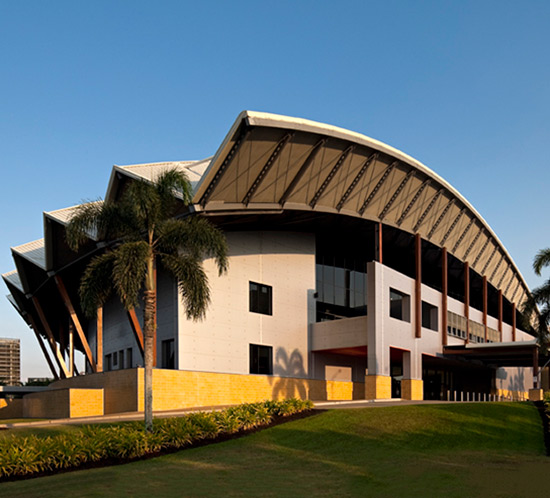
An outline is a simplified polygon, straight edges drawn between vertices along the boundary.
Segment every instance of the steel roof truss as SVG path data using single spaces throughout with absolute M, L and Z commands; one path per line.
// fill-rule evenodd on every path
M 397 198 L 412 176 L 416 175 L 415 174 L 415 170 L 410 170 L 400 184 L 388 202 L 378 216 L 381 222 L 385 216 L 390 208 Z
M 249 189 L 242 201 L 243 204 L 248 205 L 252 196 L 255 192 L 281 152 L 284 147 L 288 142 L 294 135 L 294 132 L 289 132 L 278 142 L 274 150 L 258 175 Z
M 462 208 L 454 220 L 442 239 L 439 245 L 443 247 L 448 238 L 464 214 L 466 210 L 465 208 Z
M 430 211 L 431 210 L 438 199 L 442 194 L 444 191 L 444 189 L 439 189 L 434 195 L 426 208 L 420 217 L 413 229 L 413 233 L 414 231 L 416 233 Z
M 434 234 L 441 222 L 444 218 L 452 205 L 454 204 L 455 200 L 453 197 L 447 204 L 434 224 L 428 234 L 428 239 L 431 239 L 432 235 Z
M 472 217 L 466 227 L 453 247 L 452 252 L 453 253 L 455 253 L 470 229 L 473 225 L 476 219 Z
M 370 165 L 378 159 L 378 153 L 374 153 L 367 158 L 363 164 L 361 168 L 348 188 L 338 203 L 336 207 L 337 210 L 340 211 L 342 207 L 358 183 L 361 178 L 367 170 Z
M 279 204 L 282 205 L 284 204 L 295 188 L 302 177 L 313 162 L 318 152 L 327 140 L 326 138 L 321 138 L 313 147 L 311 151 L 306 159 L 279 200 Z
M 348 155 L 355 149 L 355 145 L 351 145 L 345 149 L 338 159 L 336 163 L 322 184 L 313 197 L 309 204 L 311 208 L 314 208 L 317 202 L 332 180 L 340 168 L 343 164 Z
M 397 225 L 400 226 L 414 205 L 422 193 L 425 188 L 430 184 L 431 180 L 429 179 L 424 181 L 418 189 L 414 196 L 410 202 L 402 213 L 397 222 Z
M 200 204 L 204 207 L 206 204 L 212 192 L 225 172 L 235 156 L 242 142 L 246 140 L 251 131 L 252 127 L 243 127 L 242 131 L 233 146 L 216 173 L 200 200 Z
M 484 232 L 485 231 L 483 227 L 482 226 L 468 247 L 463 257 L 464 261 L 466 259 L 473 248 L 477 242 L 479 238 Z
M 365 200 L 358 212 L 362 216 L 368 206 L 376 194 L 382 186 L 391 172 L 398 163 L 398 161 L 394 161 L 387 167 L 382 176 L 376 185 Z

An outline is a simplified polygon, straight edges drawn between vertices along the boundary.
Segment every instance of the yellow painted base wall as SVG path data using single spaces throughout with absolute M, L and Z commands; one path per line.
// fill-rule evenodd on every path
M 226 405 L 274 399 L 294 398 L 319 400 L 346 400 L 359 399 L 364 391 L 363 384 L 343 381 L 330 381 L 279 377 L 260 375 L 247 375 L 155 369 L 153 373 L 153 410 L 160 411 L 192 407 Z M 139 368 L 138 379 L 138 409 L 143 411 L 143 370 Z
M 70 388 L 89 389 L 104 389 L 104 414 L 127 412 L 132 412 L 138 410 L 137 403 L 138 369 L 125 369 L 121 370 L 84 375 L 56 381 L 48 386 L 52 389 Z M 143 377 L 142 370 L 140 368 L 141 378 Z
M 103 415 L 103 389 L 66 389 L 49 390 L 25 395 L 23 399 L 23 416 L 27 418 L 75 418 L 79 417 Z
M 495 393 L 498 396 L 514 401 L 521 400 L 525 400 L 529 399 L 529 392 L 525 391 L 516 391 L 501 389 L 497 389 Z
M 227 405 L 266 400 L 296 397 L 315 401 L 364 399 L 365 388 L 363 383 L 291 378 L 261 375 L 247 375 L 153 369 L 153 410 L 164 411 L 186 408 Z M 28 416 L 51 418 L 65 417 L 69 410 L 65 406 L 70 400 L 66 397 L 61 399 L 58 390 L 65 391 L 69 388 L 74 388 L 79 391 L 85 389 L 104 389 L 104 413 L 108 414 L 143 410 L 143 368 L 91 374 L 57 381 L 49 386 L 53 389 L 42 392 L 43 398 L 29 403 Z M 87 410 L 92 413 L 92 408 L 83 408 L 78 412 L 77 393 L 71 397 L 71 416 L 79 416 Z M 83 397 L 80 402 L 87 403 L 87 399 Z M 47 402 L 45 398 L 52 398 L 51 402 Z
M 391 399 L 391 376 L 371 375 L 367 375 L 365 379 L 365 399 L 371 400 L 378 399 Z
M 5 399 L 1 398 L 0 401 L 0 419 L 23 418 L 23 399 Z
M 408 400 L 423 400 L 423 381 L 416 379 L 403 379 L 401 382 L 401 386 L 402 398 Z

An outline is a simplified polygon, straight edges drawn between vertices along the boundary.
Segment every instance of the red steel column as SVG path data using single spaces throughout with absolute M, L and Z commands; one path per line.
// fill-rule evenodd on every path
M 464 292 L 464 313 L 466 320 L 466 343 L 470 343 L 470 327 L 469 318 L 470 296 L 470 290 L 469 267 L 469 263 L 465 261 L 464 266 L 464 281 L 465 285 Z
M 416 271 L 415 288 L 415 337 L 420 339 L 421 335 L 421 330 L 422 318 L 421 314 L 422 310 L 421 303 L 421 283 L 422 279 L 421 254 L 421 236 L 417 233 L 415 236 L 415 267 Z
M 499 306 L 498 327 L 499 334 L 500 336 L 499 340 L 501 343 L 503 339 L 502 335 L 503 323 L 503 299 L 502 290 L 499 290 L 498 293 Z
M 486 344 L 488 337 L 487 316 L 488 298 L 487 277 L 483 276 L 483 314 L 484 336 L 484 340 Z
M 516 307 L 515 303 L 512 303 L 512 313 L 513 311 L 512 320 L 512 341 L 515 342 L 516 340 Z
M 443 246 L 442 251 L 442 321 L 441 319 L 442 327 L 442 344 L 443 346 L 447 345 L 447 312 L 448 304 L 447 306 L 448 284 L 448 265 L 447 248 Z

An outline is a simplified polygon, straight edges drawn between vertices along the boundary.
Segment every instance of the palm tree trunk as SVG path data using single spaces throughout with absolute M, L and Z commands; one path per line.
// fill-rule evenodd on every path
M 152 431 L 153 409 L 153 396 L 152 379 L 153 357 L 153 343 L 154 339 L 155 321 L 154 313 L 156 300 L 156 290 L 147 290 L 144 297 L 145 302 L 144 315 L 144 362 L 145 366 L 144 373 L 144 407 L 145 427 L 148 432 Z
M 144 293 L 144 366 L 144 418 L 146 431 L 151 432 L 153 427 L 153 389 L 152 380 L 153 356 L 154 346 L 153 342 L 155 337 L 156 321 L 155 313 L 157 296 L 154 275 L 154 258 L 150 257 L 148 264 L 148 268 L 146 280 L 146 289 Z

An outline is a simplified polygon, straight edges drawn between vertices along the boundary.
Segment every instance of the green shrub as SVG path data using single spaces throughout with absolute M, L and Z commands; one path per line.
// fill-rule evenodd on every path
M 310 410 L 313 406 L 312 402 L 295 399 L 280 401 L 269 401 L 239 405 L 217 412 L 190 414 L 179 418 L 155 419 L 152 433 L 145 432 L 142 423 L 133 422 L 110 425 L 83 426 L 78 430 L 69 433 L 43 437 L 34 436 L 20 437 L 16 435 L 0 439 L 0 479 L 12 477 L 27 476 L 39 473 L 75 468 L 86 464 L 108 460 L 124 461 L 142 457 L 166 450 L 181 449 L 197 441 L 213 439 L 222 434 L 233 434 L 240 431 L 267 425 L 275 417 L 286 416 L 302 411 Z

